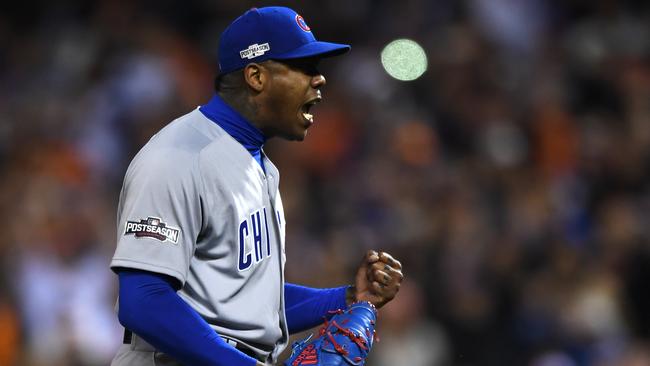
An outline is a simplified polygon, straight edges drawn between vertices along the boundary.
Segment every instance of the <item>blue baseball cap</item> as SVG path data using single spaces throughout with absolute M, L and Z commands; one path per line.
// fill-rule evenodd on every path
M 219 45 L 219 62 L 220 72 L 224 74 L 243 68 L 251 62 L 259 62 L 271 59 L 278 60 L 283 60 L 316 56 L 327 57 L 339 55 L 349 51 L 351 46 L 344 44 L 317 41 L 302 16 L 289 8 L 283 7 L 264 7 L 250 9 L 231 23 L 221 35 Z

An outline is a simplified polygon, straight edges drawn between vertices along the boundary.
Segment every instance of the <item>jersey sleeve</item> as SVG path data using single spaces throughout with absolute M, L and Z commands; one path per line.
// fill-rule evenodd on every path
M 225 342 L 196 311 L 180 298 L 166 277 L 145 272 L 124 270 L 119 272 L 119 307 L 118 316 L 121 323 L 128 329 L 134 332 L 157 349 L 171 356 L 186 365 L 234 366 L 238 365 L 249 366 L 257 364 L 255 359 L 239 351 Z
M 347 309 L 346 298 L 346 291 L 349 286 L 333 288 L 312 288 L 289 283 L 285 283 L 284 287 L 285 291 L 286 316 L 289 333 L 292 334 L 306 330 L 323 323 L 323 320 L 332 316 L 337 309 Z
M 185 282 L 202 223 L 201 200 L 201 178 L 198 166 L 198 157 L 188 152 L 177 149 L 160 149 L 138 154 L 127 170 L 119 200 L 117 223 L 117 247 L 111 263 L 111 269 L 126 268 L 143 270 L 167 275 L 176 278 L 182 286 Z

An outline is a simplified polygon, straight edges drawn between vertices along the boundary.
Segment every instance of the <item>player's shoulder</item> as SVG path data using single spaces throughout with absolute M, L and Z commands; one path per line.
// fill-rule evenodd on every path
M 195 169 L 202 151 L 220 137 L 223 132 L 220 128 L 215 128 L 216 124 L 206 119 L 199 110 L 196 109 L 174 120 L 159 131 L 142 147 L 132 160 L 127 171 L 127 175 L 140 174 L 171 175 L 186 174 Z
M 150 139 L 148 143 L 143 148 L 145 151 L 149 149 L 153 150 L 162 148 L 165 149 L 173 149 L 189 153 L 198 154 L 203 149 L 221 136 L 223 131 L 210 121 L 197 109 L 192 111 L 176 119 L 164 127 Z
M 134 159 L 157 159 L 160 155 L 164 155 L 169 158 L 184 159 L 192 159 L 199 155 L 204 149 L 222 136 L 224 131 L 214 123 L 210 121 L 197 109 L 196 109 L 174 120 L 159 131 L 143 146 Z

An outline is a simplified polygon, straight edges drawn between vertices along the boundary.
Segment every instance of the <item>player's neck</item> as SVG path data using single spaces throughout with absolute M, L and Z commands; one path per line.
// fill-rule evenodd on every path
M 250 123 L 258 129 L 262 130 L 259 125 L 258 118 L 258 113 L 259 109 L 255 103 L 250 102 L 246 96 L 237 94 L 223 93 L 218 92 L 218 94 L 230 107 L 236 111 Z

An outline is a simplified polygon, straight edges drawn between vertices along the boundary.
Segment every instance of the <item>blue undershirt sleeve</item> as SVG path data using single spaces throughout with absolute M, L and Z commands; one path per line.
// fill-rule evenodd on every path
M 179 297 L 174 289 L 175 282 L 172 278 L 150 272 L 134 270 L 119 270 L 119 309 L 118 316 L 121 324 L 142 338 L 158 350 L 169 355 L 185 365 L 228 366 L 236 365 L 247 366 L 253 366 L 257 364 L 256 360 L 230 346 L 185 302 Z
M 330 311 L 347 308 L 346 301 L 346 289 L 350 286 L 320 289 L 307 287 L 289 283 L 285 283 L 284 287 L 285 291 L 285 304 L 287 323 L 290 334 L 300 332 L 314 327 L 323 323 L 325 317 L 328 319 L 334 314 Z

